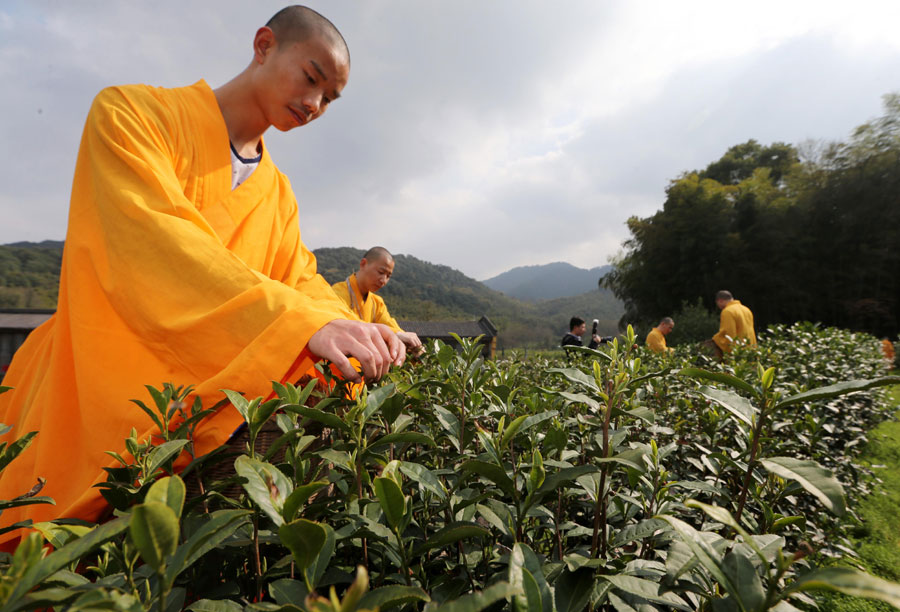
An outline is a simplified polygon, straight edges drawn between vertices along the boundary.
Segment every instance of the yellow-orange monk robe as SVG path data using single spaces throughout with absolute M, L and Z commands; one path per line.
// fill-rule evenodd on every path
M 364 299 L 359 288 L 355 272 L 345 280 L 331 285 L 334 291 L 344 304 L 351 308 L 362 321 L 370 323 L 378 323 L 386 325 L 396 332 L 403 331 L 397 322 L 389 313 L 383 298 L 370 291 Z
M 752 346 L 756 346 L 757 340 L 755 335 L 753 313 L 738 300 L 731 300 L 720 313 L 720 329 L 713 337 L 714 342 L 724 352 L 731 352 L 733 341 L 740 340 L 745 340 Z
M 666 344 L 665 335 L 660 331 L 659 327 L 654 327 L 647 335 L 645 343 L 648 348 L 654 352 L 663 353 L 673 350 L 668 348 Z
M 10 499 L 28 491 L 40 476 L 47 480 L 42 494 L 53 497 L 57 504 L 5 510 L 0 526 L 28 517 L 38 521 L 61 517 L 97 518 L 106 506 L 94 485 L 106 479 L 102 467 L 112 464 L 106 450 L 121 451 L 132 426 L 145 438 L 154 432 L 150 419 L 128 400 L 150 399 L 143 385 L 192 384 L 206 407 L 223 398 L 221 389 L 239 390 L 251 397 L 270 394 L 272 380 L 291 380 L 312 367 L 312 357 L 304 348 L 313 334 L 333 318 L 354 318 L 316 271 L 316 260 L 300 240 L 297 205 L 288 181 L 277 169 L 264 148 L 259 166 L 245 182 L 232 192 L 229 136 L 212 90 L 203 82 L 173 90 L 139 86 L 109 88 L 98 94 L 88 117 L 76 165 L 56 316 L 33 332 L 15 356 L 4 383 L 16 389 L 0 396 L 0 421 L 14 426 L 4 441 L 38 430 L 34 443 L 0 475 L 0 499 Z M 205 421 L 197 428 L 196 451 L 203 455 L 225 442 L 242 420 L 230 405 Z

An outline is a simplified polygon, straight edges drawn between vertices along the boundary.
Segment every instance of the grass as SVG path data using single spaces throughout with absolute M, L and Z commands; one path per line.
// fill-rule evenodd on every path
M 900 582 L 900 420 L 900 412 L 896 412 L 894 419 L 882 423 L 870 432 L 870 441 L 862 455 L 862 460 L 874 466 L 884 466 L 876 471 L 882 481 L 869 496 L 863 499 L 856 510 L 863 524 L 856 526 L 853 539 L 861 566 L 869 572 L 884 579 Z M 891 611 L 895 609 L 887 604 L 829 593 L 822 596 L 822 611 L 859 612 Z M 888 401 L 900 410 L 900 385 L 889 389 Z

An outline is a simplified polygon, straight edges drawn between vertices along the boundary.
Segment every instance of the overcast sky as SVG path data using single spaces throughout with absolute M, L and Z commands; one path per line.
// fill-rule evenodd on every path
M 308 4 L 330 18 L 347 37 L 352 57 L 351 79 L 342 96 L 319 121 L 287 133 L 269 132 L 265 139 L 277 164 L 290 178 L 299 201 L 301 231 L 308 247 L 380 245 L 484 279 L 516 266 L 565 261 L 584 268 L 606 264 L 629 235 L 624 223 L 630 215 L 647 216 L 662 206 L 666 184 L 686 170 L 703 168 L 733 145 L 754 138 L 763 143 L 846 139 L 854 127 L 881 114 L 881 95 L 900 90 L 900 1 L 856 2 L 591 1 L 539 2 L 516 0 L 311 0 Z M 259 0 L 156 0 L 152 2 L 0 0 L 0 134 L 6 151 L 0 166 L 0 243 L 63 239 L 74 163 L 83 122 L 93 96 L 104 86 L 136 82 L 178 87 L 202 78 L 217 88 L 249 64 L 253 34 L 284 3 Z

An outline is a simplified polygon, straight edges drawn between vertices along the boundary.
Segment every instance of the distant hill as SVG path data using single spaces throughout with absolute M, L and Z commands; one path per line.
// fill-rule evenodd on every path
M 579 268 L 563 261 L 549 264 L 517 267 L 481 282 L 488 287 L 512 297 L 531 302 L 580 295 L 586 292 L 597 290 L 599 278 L 611 270 L 611 266 L 602 266 L 589 269 Z
M 519 300 L 494 290 L 448 266 L 430 263 L 409 255 L 396 255 L 396 269 L 392 280 L 380 293 L 387 301 L 392 314 L 398 319 L 417 320 L 473 320 L 486 314 L 499 329 L 498 347 L 502 348 L 525 347 L 555 347 L 567 329 L 569 318 L 575 314 L 589 321 L 595 317 L 600 320 L 601 335 L 613 335 L 624 308 L 609 292 L 596 290 L 596 282 L 581 294 L 532 303 Z M 56 304 L 63 242 L 46 241 L 41 243 L 19 243 L 12 245 L 0 245 L 0 308 L 53 308 Z M 338 282 L 357 269 L 363 250 L 344 247 L 316 249 L 318 269 L 329 282 Z
M 0 308 L 56 308 L 63 242 L 59 241 L 44 241 L 40 243 L 22 242 L 0 246 Z

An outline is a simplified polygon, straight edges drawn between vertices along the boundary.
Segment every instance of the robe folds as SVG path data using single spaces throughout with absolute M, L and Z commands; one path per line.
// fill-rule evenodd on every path
M 0 421 L 14 427 L 1 441 L 10 441 L 32 431 L 39 431 L 31 446 L 0 475 L 0 499 L 11 499 L 29 491 L 40 476 L 47 481 L 42 493 L 57 503 L 5 510 L 0 527 L 30 517 L 36 522 L 64 516 L 96 520 L 106 508 L 96 483 L 106 481 L 102 467 L 115 465 L 105 451 L 122 452 L 132 426 L 144 440 L 156 432 L 149 417 L 129 400 L 136 398 L 153 405 L 144 385 L 192 385 L 206 408 L 224 398 L 221 389 L 237 390 L 250 398 L 271 395 L 271 380 L 292 381 L 311 368 L 315 359 L 305 348 L 312 334 L 336 318 L 356 319 L 317 272 L 315 257 L 301 241 L 297 203 L 287 178 L 278 171 L 264 147 L 258 168 L 232 192 L 229 136 L 213 92 L 202 80 L 188 88 L 166 89 L 139 85 L 107 88 L 96 97 L 86 122 L 75 171 L 56 315 L 33 332 L 16 354 L 3 384 L 15 389 L 0 396 Z M 243 420 L 230 405 L 203 421 L 196 429 L 196 455 L 202 455 L 223 444 Z M 19 537 L 15 532 L 0 536 L 1 541 Z
M 397 322 L 389 313 L 383 298 L 371 292 L 363 299 L 355 273 L 345 280 L 331 285 L 334 291 L 344 304 L 348 306 L 363 322 L 385 324 L 395 332 L 403 332 Z

